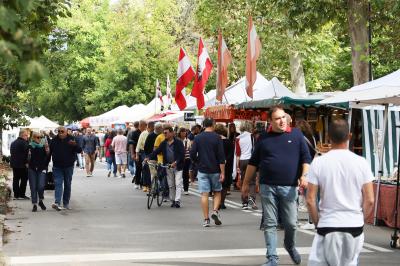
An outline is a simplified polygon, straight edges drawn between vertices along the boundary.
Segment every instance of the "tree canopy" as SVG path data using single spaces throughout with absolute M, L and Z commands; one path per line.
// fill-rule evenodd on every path
M 199 36 L 203 38 L 215 67 L 205 90 L 214 89 L 217 57 L 217 34 L 220 28 L 233 58 L 233 63 L 228 70 L 231 83 L 244 76 L 247 39 L 247 18 L 251 15 L 262 44 L 261 55 L 257 63 L 257 70 L 268 78 L 277 77 L 289 87 L 294 87 L 295 80 L 291 71 L 293 58 L 301 65 L 307 91 L 329 91 L 346 89 L 354 85 L 354 53 L 360 49 L 351 37 L 349 3 L 353 1 L 232 0 L 228 1 L 210 0 L 83 0 L 79 1 L 59 0 L 28 1 L 24 0 L 7 0 L 0 3 L 0 113 L 11 118 L 6 121 L 0 117 L 0 128 L 5 126 L 23 113 L 32 116 L 42 114 L 61 123 L 99 114 L 123 104 L 130 106 L 137 103 L 147 103 L 154 97 L 156 80 L 160 81 L 162 89 L 165 94 L 166 76 L 170 76 L 172 85 L 176 75 L 179 47 L 185 47 L 195 68 Z M 400 10 L 398 1 L 371 0 L 370 24 L 372 30 L 371 57 L 360 52 L 359 61 L 364 63 L 372 59 L 373 75 L 377 78 L 400 68 L 400 53 L 396 52 L 400 42 Z M 364 33 L 368 25 L 363 22 L 361 26 Z M 359 2 L 365 10 L 367 0 Z M 362 13 L 363 21 L 369 21 Z

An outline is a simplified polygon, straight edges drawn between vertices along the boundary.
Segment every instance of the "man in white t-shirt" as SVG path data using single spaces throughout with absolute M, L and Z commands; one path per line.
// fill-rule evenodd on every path
M 115 154 L 115 158 L 117 166 L 117 169 L 119 173 L 119 177 L 125 178 L 125 172 L 127 164 L 127 137 L 124 136 L 124 131 L 121 129 L 118 130 L 118 136 L 114 137 L 111 144 L 114 150 Z
M 332 145 L 332 149 L 324 155 L 314 159 L 309 169 L 308 180 L 307 205 L 312 219 L 317 229 L 310 254 L 308 264 L 312 266 L 329 265 L 358 265 L 358 257 L 363 245 L 364 239 L 363 229 L 364 223 L 364 213 L 369 212 L 374 204 L 374 197 L 372 181 L 373 177 L 370 167 L 365 159 L 348 150 L 348 141 L 351 137 L 348 124 L 345 120 L 339 119 L 331 123 L 328 132 Z M 318 188 L 320 192 L 319 213 L 316 204 L 316 199 Z

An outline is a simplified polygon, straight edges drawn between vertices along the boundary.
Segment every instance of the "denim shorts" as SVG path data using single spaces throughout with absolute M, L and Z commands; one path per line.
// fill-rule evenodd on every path
M 222 190 L 222 185 L 220 181 L 219 182 L 220 173 L 215 173 L 211 174 L 203 173 L 199 171 L 197 175 L 198 181 L 198 189 L 200 193 L 209 192 L 213 191 L 218 192 Z

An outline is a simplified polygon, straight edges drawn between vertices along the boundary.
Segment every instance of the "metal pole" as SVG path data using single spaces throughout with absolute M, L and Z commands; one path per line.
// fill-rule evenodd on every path
M 381 146 L 381 152 L 379 160 L 379 164 L 378 179 L 375 196 L 374 211 L 374 224 L 376 227 L 377 223 L 377 219 L 378 221 L 377 215 L 378 203 L 380 191 L 380 184 L 383 173 L 384 166 L 383 165 L 384 153 L 385 141 L 386 131 L 388 120 L 388 104 L 385 104 L 384 119 L 384 124 L 382 141 Z
M 348 119 L 348 123 L 350 126 L 350 132 L 354 132 L 354 123 L 352 124 L 353 109 L 351 106 L 349 109 Z M 349 147 L 348 147 L 351 151 L 350 147 L 351 149 L 353 145 L 353 137 L 352 137 L 348 144 Z M 354 152 L 354 148 L 352 151 Z

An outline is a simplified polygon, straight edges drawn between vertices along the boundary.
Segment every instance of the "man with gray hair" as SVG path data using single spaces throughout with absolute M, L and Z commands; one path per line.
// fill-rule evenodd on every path
M 123 135 L 125 134 L 123 129 L 119 129 L 118 131 L 118 135 L 117 136 L 113 138 L 111 145 L 113 147 L 115 154 L 115 159 L 117 166 L 117 170 L 119 174 L 119 177 L 125 178 L 125 172 L 127 164 L 127 158 L 128 154 L 127 149 L 127 137 Z
M 53 138 L 50 144 L 50 153 L 52 157 L 53 165 L 53 172 L 55 184 L 55 201 L 53 205 L 52 203 L 52 208 L 58 211 L 63 209 L 60 205 L 62 201 L 64 209 L 70 209 L 69 205 L 71 194 L 71 189 L 72 179 L 76 154 L 81 152 L 82 150 L 72 136 L 68 135 L 65 127 L 59 127 L 57 131 L 57 136 Z

